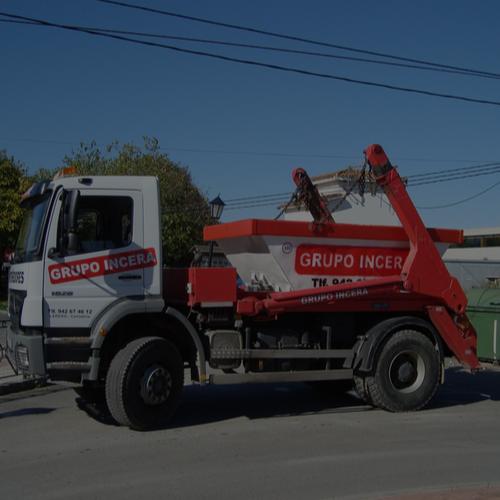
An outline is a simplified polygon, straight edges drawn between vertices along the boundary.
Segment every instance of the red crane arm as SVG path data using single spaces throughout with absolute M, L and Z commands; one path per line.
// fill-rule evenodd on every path
M 334 223 L 333 217 L 326 203 L 309 177 L 306 171 L 302 168 L 295 168 L 292 173 L 292 178 L 297 187 L 297 195 L 298 201 L 303 203 L 310 212 L 313 217 L 315 223 L 321 224 L 328 223 Z
M 360 282 L 287 292 L 270 293 L 266 298 L 248 297 L 240 300 L 237 307 L 239 313 L 251 315 L 265 314 L 269 315 L 292 311 L 347 310 L 362 310 L 369 303 L 382 298 L 395 310 L 402 310 L 405 300 L 409 310 L 413 310 L 418 301 L 422 311 L 427 311 L 430 319 L 450 349 L 463 364 L 473 369 L 479 368 L 479 362 L 476 355 L 476 334 L 465 313 L 467 299 L 458 281 L 450 275 L 437 249 L 407 192 L 405 185 L 397 171 L 391 164 L 382 147 L 378 145 L 371 145 L 364 151 L 366 160 L 378 185 L 383 188 L 408 237 L 410 249 L 400 275 L 372 280 L 364 280 Z M 309 177 L 302 169 L 296 169 L 294 175 L 297 185 L 304 187 L 305 192 L 311 193 L 312 207 L 311 213 L 319 222 L 325 216 L 318 199 L 308 185 Z

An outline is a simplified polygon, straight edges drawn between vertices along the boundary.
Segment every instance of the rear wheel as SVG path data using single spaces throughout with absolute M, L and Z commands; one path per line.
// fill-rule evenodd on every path
M 435 394 L 439 385 L 441 368 L 441 358 L 439 352 L 429 338 L 418 331 L 406 329 L 392 334 L 382 348 L 377 359 L 374 373 L 366 377 L 365 384 L 365 390 L 374 405 L 393 412 L 400 412 L 417 410 L 427 405 Z
M 177 349 L 171 342 L 159 337 L 147 337 L 132 341 L 114 356 L 106 378 L 106 400 L 112 416 L 120 424 L 138 430 L 149 430 L 164 426 L 173 415 L 178 406 L 183 386 L 183 375 L 184 371 L 182 358 Z

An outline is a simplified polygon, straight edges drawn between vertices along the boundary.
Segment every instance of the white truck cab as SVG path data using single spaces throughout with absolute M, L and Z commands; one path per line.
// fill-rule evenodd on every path
M 13 365 L 22 372 L 59 379 L 80 381 L 81 376 L 90 376 L 89 353 L 98 348 L 104 337 L 103 332 L 124 315 L 133 312 L 161 311 L 164 305 L 161 296 L 161 255 L 158 181 L 155 177 L 105 176 L 99 177 L 61 177 L 52 181 L 35 184 L 24 196 L 22 203 L 26 210 L 9 275 L 9 312 L 11 323 L 8 339 L 7 354 Z M 61 355 L 62 346 L 74 352 L 71 359 Z

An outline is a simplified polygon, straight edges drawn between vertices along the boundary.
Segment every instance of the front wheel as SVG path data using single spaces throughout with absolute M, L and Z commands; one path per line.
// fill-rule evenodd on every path
M 361 374 L 354 374 L 354 384 L 356 392 L 363 402 L 369 405 L 373 405 L 373 402 L 368 391 L 367 382 L 367 377 Z
M 173 415 L 178 406 L 183 386 L 183 377 L 184 371 L 182 358 L 177 349 L 171 342 L 159 337 L 147 337 L 132 341 L 116 354 L 111 363 L 106 379 L 106 400 L 112 416 L 119 424 L 128 426 L 136 430 L 150 430 L 164 426 Z
M 366 389 L 370 399 L 374 405 L 393 412 L 401 412 L 417 410 L 426 406 L 435 394 L 439 385 L 441 372 L 441 355 L 429 338 L 420 332 L 415 330 L 405 329 L 392 334 L 382 348 L 377 359 L 374 373 L 366 378 Z
M 75 393 L 86 403 L 94 404 L 105 403 L 105 392 L 104 387 L 90 384 L 88 383 L 83 383 L 83 385 L 74 388 Z

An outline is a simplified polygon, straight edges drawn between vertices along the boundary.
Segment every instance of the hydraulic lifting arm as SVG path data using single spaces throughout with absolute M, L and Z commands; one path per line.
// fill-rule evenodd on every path
M 318 224 L 330 223 L 334 223 L 333 217 L 324 200 L 319 193 L 316 187 L 312 182 L 305 170 L 301 168 L 296 168 L 292 173 L 292 178 L 297 187 L 296 195 L 299 202 L 302 202 L 310 212 L 313 217 L 314 222 Z
M 248 298 L 238 302 L 238 311 L 243 314 L 257 315 L 262 314 L 272 315 L 289 311 L 326 310 L 356 310 L 356 306 L 382 299 L 388 304 L 405 301 L 415 304 L 419 302 L 450 349 L 461 362 L 472 369 L 480 368 L 476 353 L 476 334 L 465 313 L 467 299 L 458 281 L 450 275 L 437 250 L 434 243 L 407 192 L 404 183 L 396 170 L 391 164 L 382 147 L 378 145 L 371 145 L 364 151 L 366 161 L 378 185 L 383 188 L 408 237 L 410 249 L 400 275 L 312 289 L 305 289 L 296 291 L 271 293 L 265 299 Z M 328 219 L 329 211 L 324 209 L 324 203 L 313 185 L 313 190 L 307 185 L 308 175 L 301 169 L 294 171 L 293 177 L 299 188 L 309 193 L 307 205 L 313 215 L 315 222 L 332 223 L 334 219 Z
M 460 361 L 472 368 L 479 368 L 479 362 L 476 355 L 476 334 L 465 313 L 467 299 L 458 281 L 450 275 L 413 203 L 408 194 L 404 184 L 397 171 L 391 164 L 381 145 L 371 145 L 364 151 L 366 160 L 377 182 L 383 189 L 408 236 L 410 244 L 410 250 L 401 273 L 404 290 L 435 298 L 443 302 L 444 308 L 439 306 L 428 306 L 427 310 L 432 321 L 443 338 Z

